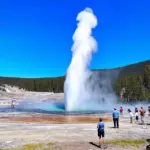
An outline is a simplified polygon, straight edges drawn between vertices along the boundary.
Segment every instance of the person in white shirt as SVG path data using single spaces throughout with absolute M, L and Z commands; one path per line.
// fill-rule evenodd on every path
M 134 116 L 131 110 L 129 109 L 128 108 L 128 112 L 130 115 L 130 123 L 133 123 L 133 116 Z

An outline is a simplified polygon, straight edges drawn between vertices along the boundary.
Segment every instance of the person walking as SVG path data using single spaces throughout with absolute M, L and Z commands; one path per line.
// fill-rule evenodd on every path
M 115 107 L 112 115 L 113 115 L 114 128 L 116 128 L 116 125 L 118 129 L 119 127 L 119 113 Z
M 98 123 L 97 126 L 98 131 L 99 143 L 99 147 L 101 147 L 101 144 L 104 144 L 104 138 L 105 134 L 104 127 L 104 121 L 103 123 L 102 118 L 100 118 Z M 101 142 L 101 140 L 102 140 L 102 141 Z

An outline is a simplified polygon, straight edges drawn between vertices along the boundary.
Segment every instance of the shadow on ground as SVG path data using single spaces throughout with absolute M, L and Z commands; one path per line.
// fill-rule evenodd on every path
M 106 148 L 108 147 L 105 145 L 99 145 L 93 142 L 90 142 L 88 143 L 99 148 L 107 149 Z

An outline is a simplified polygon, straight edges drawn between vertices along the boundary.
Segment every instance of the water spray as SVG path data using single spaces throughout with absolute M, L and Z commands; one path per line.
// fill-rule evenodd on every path
M 92 53 L 96 51 L 97 47 L 97 43 L 95 39 L 91 36 L 92 32 L 92 29 L 96 27 L 97 25 L 97 19 L 95 15 L 93 13 L 92 9 L 88 8 L 84 9 L 86 10 L 80 12 L 77 17 L 76 20 L 79 21 L 77 25 L 77 28 L 73 36 L 74 43 L 72 47 L 72 58 L 71 63 L 67 71 L 67 75 L 65 83 L 65 107 L 67 111 L 71 111 L 77 109 L 81 103 L 81 101 L 84 101 L 87 97 L 88 93 L 87 92 L 86 86 L 86 82 L 89 76 L 89 71 L 88 67 L 91 60 L 92 54 Z

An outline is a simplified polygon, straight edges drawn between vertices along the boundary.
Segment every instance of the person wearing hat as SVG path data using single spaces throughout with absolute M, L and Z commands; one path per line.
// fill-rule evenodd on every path
M 104 121 L 103 123 L 102 118 L 99 118 L 99 121 L 97 127 L 98 131 L 99 143 L 99 147 L 101 147 L 101 144 L 104 144 L 104 138 L 105 134 L 104 129 Z M 102 143 L 101 141 L 102 138 Z
M 118 129 L 119 127 L 119 113 L 115 107 L 112 115 L 113 115 L 114 128 L 116 128 L 116 125 Z

